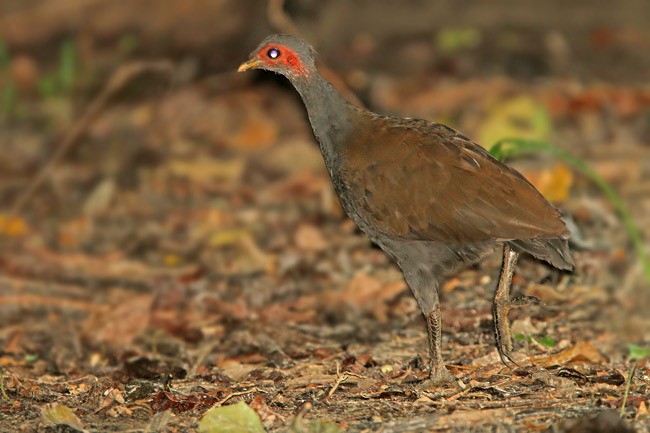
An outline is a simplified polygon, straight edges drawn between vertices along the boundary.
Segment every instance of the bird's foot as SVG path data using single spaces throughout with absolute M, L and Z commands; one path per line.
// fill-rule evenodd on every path
M 445 366 L 441 364 L 437 366 L 432 366 L 432 369 L 430 370 L 428 378 L 423 381 L 418 387 L 426 389 L 429 388 L 435 388 L 455 382 L 456 378 L 449 372 Z
M 507 312 L 512 308 L 521 307 L 536 304 L 542 304 L 541 300 L 533 296 L 524 295 L 511 299 L 505 306 L 501 307 L 500 313 L 495 316 L 499 319 L 495 321 L 495 326 L 497 333 L 497 347 L 499 355 L 503 363 L 509 368 L 513 370 L 517 368 L 524 368 L 512 357 L 513 347 L 513 340 L 509 322 L 507 319 Z
M 509 344 L 497 344 L 497 349 L 502 362 L 505 366 L 512 370 L 524 368 L 516 361 L 515 361 L 512 355 L 512 342 L 513 341 L 509 340 Z

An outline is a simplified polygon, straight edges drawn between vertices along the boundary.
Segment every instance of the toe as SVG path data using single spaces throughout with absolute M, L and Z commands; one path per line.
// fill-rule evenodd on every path
M 542 301 L 538 298 L 534 296 L 523 295 L 512 299 L 509 303 L 511 307 L 521 307 L 531 305 L 533 304 L 538 305 L 542 304 Z
M 428 379 L 421 383 L 420 387 L 425 388 L 434 388 L 438 387 L 452 383 L 455 383 L 456 378 L 448 371 L 446 367 L 442 366 L 435 369 L 430 372 Z

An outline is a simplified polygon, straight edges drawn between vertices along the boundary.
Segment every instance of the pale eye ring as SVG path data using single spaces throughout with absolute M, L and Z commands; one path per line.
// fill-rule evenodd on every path
M 272 59 L 276 59 L 280 57 L 281 53 L 278 49 L 274 48 L 270 48 L 267 52 L 267 56 Z

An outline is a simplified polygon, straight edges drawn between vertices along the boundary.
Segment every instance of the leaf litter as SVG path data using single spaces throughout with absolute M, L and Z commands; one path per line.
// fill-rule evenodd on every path
M 213 94 L 198 83 L 170 91 L 159 100 L 140 102 L 134 110 L 108 106 L 97 118 L 87 139 L 95 151 L 63 158 L 52 183 L 34 192 L 29 212 L 18 216 L 0 215 L 0 359 L 2 390 L 0 422 L 26 429 L 63 424 L 82 432 L 86 425 L 97 431 L 113 429 L 229 431 L 307 431 L 465 431 L 469 428 L 514 426 L 538 431 L 567 422 L 615 422 L 606 414 L 624 409 L 624 420 L 643 430 L 648 424 L 649 326 L 643 308 L 647 291 L 633 274 L 634 259 L 620 224 L 607 223 L 611 205 L 567 166 L 536 159 L 513 161 L 545 194 L 571 212 L 587 237 L 622 247 L 618 251 L 577 249 L 578 272 L 564 276 L 524 258 L 515 281 L 515 291 L 539 297 L 545 304 L 511 312 L 513 327 L 521 333 L 515 357 L 528 368 L 511 372 L 501 364 L 493 345 L 489 302 L 499 264 L 497 255 L 453 277 L 443 288 L 443 351 L 457 382 L 436 389 L 420 388 L 426 356 L 423 320 L 395 265 L 363 239 L 343 216 L 305 125 L 304 114 L 292 95 L 269 81 Z M 563 81 L 523 85 L 512 80 L 487 78 L 458 84 L 409 83 L 410 89 L 390 80 L 371 82 L 368 97 L 377 111 L 401 111 L 431 118 L 451 117 L 471 137 L 512 131 L 510 111 L 531 117 L 514 123 L 569 147 L 573 154 L 609 173 L 608 180 L 618 186 L 643 184 L 649 150 L 628 119 L 638 117 L 648 103 L 646 92 L 626 87 L 578 88 Z M 612 105 L 620 132 L 601 146 L 620 146 L 635 158 L 611 158 L 594 150 L 590 139 L 613 124 L 601 110 Z M 648 197 L 623 189 L 637 216 L 647 223 Z M 103 170 L 113 151 L 128 157 L 108 175 L 88 176 L 94 170 Z M 39 420 L 29 415 L 36 406 L 41 412 Z M 26 188 L 30 177 L 23 176 L 19 186 Z M 126 136 L 131 150 L 119 147 Z

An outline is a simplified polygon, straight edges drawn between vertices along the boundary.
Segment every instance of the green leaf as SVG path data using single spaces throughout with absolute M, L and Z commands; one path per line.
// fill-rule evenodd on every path
M 10 63 L 10 53 L 8 48 L 4 41 L 0 38 L 0 70 L 4 69 L 8 67 Z
M 138 40 L 135 36 L 128 34 L 130 35 L 125 35 L 121 37 L 118 43 L 120 53 L 124 55 L 128 55 L 137 49 L 138 45 Z
M 77 57 L 76 48 L 73 41 L 68 39 L 63 42 L 60 49 L 59 60 L 58 80 L 61 91 L 67 93 L 71 91 L 75 83 L 77 68 Z
M 241 401 L 233 405 L 214 407 L 207 411 L 201 420 L 199 426 L 199 433 L 263 433 L 265 432 L 258 414 L 244 402 Z
M 324 422 L 318 421 L 309 421 L 307 429 L 303 429 L 302 433 L 337 433 L 341 432 L 338 426 L 331 423 Z
M 544 346 L 551 348 L 555 347 L 556 343 L 555 339 L 551 337 L 541 337 L 539 338 L 534 338 L 537 342 Z
M 498 159 L 502 161 L 515 154 L 543 151 L 554 155 L 566 162 L 585 175 L 600 188 L 618 212 L 622 220 L 628 234 L 633 243 L 636 253 L 642 266 L 646 281 L 650 284 L 650 258 L 645 250 L 641 234 L 634 220 L 621 199 L 612 186 L 599 176 L 593 169 L 583 162 L 563 150 L 548 143 L 541 141 L 519 138 L 505 138 L 498 141 L 489 149 L 490 153 Z
M 483 122 L 478 132 L 479 143 L 485 143 L 486 146 L 509 137 L 517 137 L 525 139 L 543 141 L 548 140 L 552 128 L 552 124 L 546 108 L 528 96 L 517 96 L 498 103 L 491 108 L 486 118 Z
M 18 94 L 17 90 L 15 86 L 12 82 L 7 82 L 5 86 L 0 89 L 0 117 L 6 117 L 11 115 L 15 110 L 16 106 L 18 102 Z
M 650 347 L 642 347 L 638 345 L 632 344 L 628 344 L 628 357 L 630 361 L 634 361 L 646 358 L 650 358 Z
M 529 342 L 530 340 L 531 339 L 523 334 L 517 334 L 514 336 L 514 340 L 517 341 L 525 341 Z
M 441 29 L 437 34 L 436 41 L 438 47 L 442 52 L 451 53 L 467 48 L 472 48 L 478 45 L 481 39 L 481 35 L 478 29 L 464 26 L 458 27 L 449 27 Z
M 53 75 L 49 74 L 43 76 L 38 82 L 38 92 L 41 98 L 46 99 L 54 97 L 58 93 L 56 79 Z

